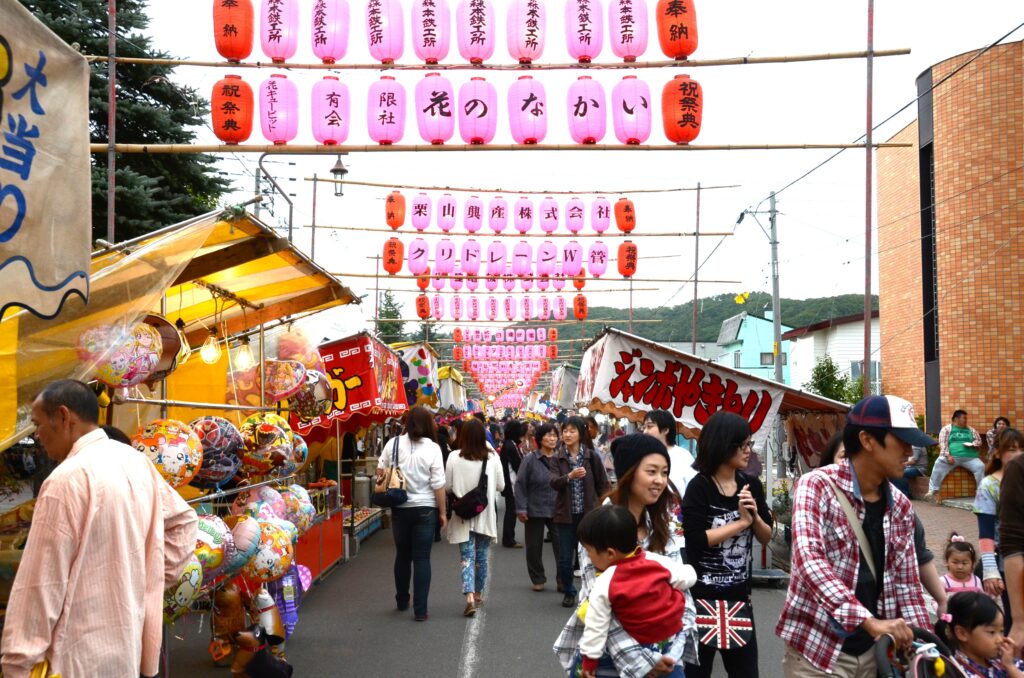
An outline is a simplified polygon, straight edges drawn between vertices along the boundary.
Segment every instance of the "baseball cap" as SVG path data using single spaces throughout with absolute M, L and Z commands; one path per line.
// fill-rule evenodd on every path
M 938 444 L 938 442 L 920 430 L 917 425 L 914 407 L 911 403 L 899 397 L 888 395 L 871 395 L 856 403 L 847 415 L 847 425 L 888 430 L 901 440 L 913 446 L 926 447 Z

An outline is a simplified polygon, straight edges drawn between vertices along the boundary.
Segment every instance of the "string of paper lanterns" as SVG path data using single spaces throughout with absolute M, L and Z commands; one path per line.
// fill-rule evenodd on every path
M 503 320 L 511 322 L 519 320 L 526 321 L 538 320 L 545 321 L 552 319 L 558 321 L 566 320 L 571 309 L 574 318 L 581 321 L 586 319 L 589 311 L 586 296 L 577 293 L 570 303 L 562 296 L 549 297 L 545 295 L 540 297 L 535 305 L 533 297 L 523 296 L 518 298 L 512 295 L 504 295 L 500 297 L 493 295 L 453 295 L 448 302 L 440 295 L 418 294 L 415 300 L 415 309 L 418 317 L 425 320 L 429 318 L 439 321 L 449 319 L 456 321 L 464 320 L 475 321 L 481 319 L 492 321 Z

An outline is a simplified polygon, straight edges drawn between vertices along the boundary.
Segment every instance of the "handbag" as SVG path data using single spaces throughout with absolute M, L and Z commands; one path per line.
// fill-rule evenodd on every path
M 395 437 L 393 447 L 391 465 L 386 469 L 384 474 L 374 487 L 374 491 L 371 497 L 371 503 L 382 508 L 389 508 L 399 506 L 408 500 L 405 477 L 398 465 L 398 455 L 399 437 Z
M 452 509 L 454 514 L 465 520 L 469 520 L 475 517 L 484 511 L 488 504 L 487 493 L 487 479 L 486 470 L 488 461 L 482 461 L 480 477 L 477 486 L 461 497 L 456 497 L 452 504 Z
M 748 600 L 723 600 L 695 598 L 696 610 L 696 622 L 699 644 L 721 650 L 731 650 L 744 647 L 751 639 L 753 632 L 753 620 L 751 604 Z

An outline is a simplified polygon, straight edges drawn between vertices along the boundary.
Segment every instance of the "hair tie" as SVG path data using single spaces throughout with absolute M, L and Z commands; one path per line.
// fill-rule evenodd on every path
M 952 618 L 951 614 L 947 613 L 944 614 L 940 616 L 941 621 L 946 622 L 944 623 L 951 624 L 952 622 Z
M 952 535 L 950 538 L 950 542 L 953 543 L 965 542 L 966 540 L 963 536 L 959 535 Z

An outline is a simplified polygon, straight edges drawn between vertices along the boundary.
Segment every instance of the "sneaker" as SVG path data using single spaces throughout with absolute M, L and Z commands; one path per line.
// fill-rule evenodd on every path
M 575 569 L 573 572 L 573 576 L 577 578 L 580 578 L 581 576 L 581 570 L 579 569 Z
M 473 602 L 466 603 L 463 613 L 463 617 L 469 617 L 474 616 L 477 610 Z
M 928 491 L 921 499 L 924 501 L 934 504 L 938 504 L 939 502 L 937 497 L 934 492 Z
M 542 582 L 537 584 L 533 584 L 532 586 L 532 590 L 538 592 L 545 590 L 545 586 Z
M 424 613 L 420 614 L 416 613 L 414 618 L 416 622 L 421 622 L 425 621 L 429 618 L 429 614 L 428 613 Z
M 576 606 L 576 599 L 575 595 L 569 594 L 565 594 L 561 602 L 561 606 L 567 608 L 572 608 Z

